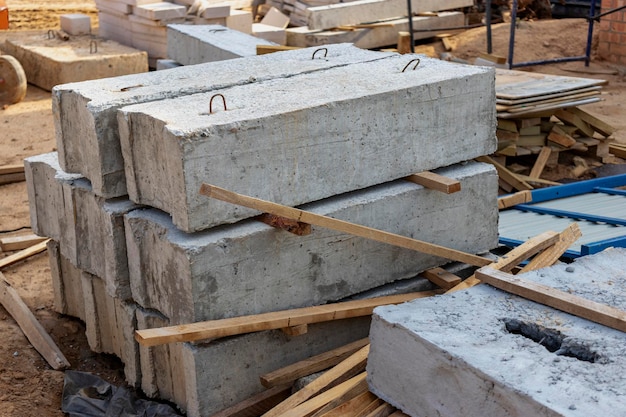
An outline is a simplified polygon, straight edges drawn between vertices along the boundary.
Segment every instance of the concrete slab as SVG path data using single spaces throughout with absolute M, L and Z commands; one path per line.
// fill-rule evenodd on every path
M 442 259 L 317 227 L 309 236 L 297 236 L 253 220 L 189 235 L 177 229 L 165 213 L 152 209 L 134 211 L 125 217 L 130 278 L 133 297 L 142 307 L 159 310 L 177 324 L 315 305 L 337 300 L 390 282 L 414 276 L 423 270 L 448 262 Z M 469 163 L 438 170 L 441 174 L 462 181 L 462 191 L 448 195 L 422 187 L 404 180 L 310 204 L 302 208 L 314 212 L 473 253 L 485 251 L 497 246 L 497 175 L 490 165 Z
M 82 280 L 82 272 L 71 263 L 66 257 L 61 254 L 59 243 L 51 239 L 47 244 L 47 250 L 49 258 L 54 299 L 54 309 L 58 313 L 75 317 L 85 321 L 85 305 L 83 297 Z
M 395 55 L 386 59 L 330 69 L 325 71 L 228 88 L 153 103 L 130 106 L 120 109 L 118 119 L 130 199 L 138 203 L 158 208 L 170 214 L 175 225 L 186 232 L 198 231 L 256 215 L 256 211 L 211 199 L 199 194 L 201 183 L 206 182 L 246 195 L 290 206 L 294 206 L 397 179 L 413 173 L 453 164 L 495 152 L 494 69 L 468 66 L 412 55 Z M 210 104 L 217 94 L 224 96 L 228 110 L 224 111 L 220 96 L 215 100 L 213 113 L 209 114 Z M 419 66 L 402 71 L 412 59 L 421 59 Z
M 218 25 L 182 25 L 174 24 L 168 26 L 167 37 L 168 57 L 184 65 L 190 65 L 238 58 L 256 56 L 256 45 L 275 45 L 275 43 L 268 41 Z
M 186 7 L 168 2 L 157 2 L 138 6 L 133 9 L 133 14 L 147 19 L 156 20 L 173 19 L 171 18 L 185 17 L 187 11 Z
M 93 39 L 88 35 L 74 37 L 67 41 L 60 40 L 56 38 L 48 39 L 43 34 L 22 37 L 18 40 L 6 40 L 3 48 L 5 52 L 19 60 L 23 67 L 29 83 L 33 84 L 50 91 L 55 85 L 138 73 L 148 72 L 147 53 L 120 44 L 116 42 L 102 39 Z
M 626 403 L 623 388 L 625 384 L 626 348 L 624 333 L 500 291 L 486 285 L 449 295 L 418 300 L 398 306 L 386 306 L 375 310 L 370 338 L 372 347 L 368 363 L 370 390 L 410 415 L 483 416 L 623 416 Z M 626 306 L 626 249 L 610 249 L 598 254 L 580 258 L 570 265 L 562 264 L 524 274 L 524 278 L 624 310 Z M 535 332 L 535 340 L 547 339 L 552 331 L 553 353 L 541 344 L 515 330 L 519 324 Z
M 386 58 L 393 54 L 363 50 L 348 44 L 329 45 L 326 59 L 311 59 L 314 48 L 290 51 L 174 69 L 170 72 L 153 72 L 58 86 L 53 90 L 52 101 L 60 163 L 65 171 L 80 173 L 90 179 L 95 193 L 106 198 L 127 195 L 123 159 L 120 145 L 116 115 L 116 110 L 124 105 L 154 101 L 218 89 L 233 85 L 245 84 L 274 78 L 289 77 L 295 74 L 317 71 L 353 63 Z
M 94 194 L 88 182 L 83 178 L 67 174 L 60 169 L 56 152 L 27 158 L 25 162 L 32 225 L 34 233 L 52 238 L 60 243 L 60 251 L 78 268 L 104 278 L 109 295 L 125 300 L 131 298 L 126 250 L 123 215 L 138 207 L 124 197 L 106 200 Z

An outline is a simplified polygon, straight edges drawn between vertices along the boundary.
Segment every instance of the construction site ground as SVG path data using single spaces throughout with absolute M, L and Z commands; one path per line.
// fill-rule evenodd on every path
M 53 370 L 32 347 L 10 315 L 0 306 L 0 416 L 45 417 L 56 417 L 64 415 L 60 410 L 63 384 L 63 372 Z M 72 365 L 72 369 L 94 373 L 114 384 L 124 384 L 123 366 L 115 357 L 91 353 L 87 343 L 83 323 L 74 318 L 62 316 L 54 312 L 49 263 L 47 253 L 42 253 L 20 263 L 3 269 L 2 273 L 18 292 L 59 346 Z M 56 147 L 50 93 L 29 85 L 27 96 L 22 102 L 0 109 L 0 166 L 19 164 L 28 156 L 54 151 Z M 578 56 L 584 53 L 587 30 L 584 20 L 543 20 L 532 22 L 520 22 L 517 33 L 516 62 L 564 56 Z M 626 143 L 626 69 L 599 60 L 593 55 L 591 67 L 587 68 L 580 62 L 527 68 L 532 71 L 552 74 L 605 79 L 610 82 L 603 88 L 602 101 L 583 108 L 619 130 L 613 135 L 618 142 Z M 10 31 L 0 31 L 0 42 L 17 30 L 49 29 L 57 27 L 59 14 L 81 12 L 94 14 L 95 6 L 93 1 L 37 1 L 7 0 L 12 24 Z M 0 237 L 27 232 L 30 222 L 26 182 L 0 186 Z M 456 35 L 452 40 L 456 42 L 456 49 L 450 52 L 457 58 L 471 60 L 480 53 L 486 51 L 485 28 L 477 28 Z M 494 54 L 507 56 L 509 24 L 498 24 L 493 29 Z M 546 179 L 557 180 L 568 177 L 570 170 L 565 163 L 554 169 L 548 169 L 543 173 Z M 441 41 L 433 38 L 432 45 L 442 52 Z M 624 162 L 616 158 L 615 163 Z

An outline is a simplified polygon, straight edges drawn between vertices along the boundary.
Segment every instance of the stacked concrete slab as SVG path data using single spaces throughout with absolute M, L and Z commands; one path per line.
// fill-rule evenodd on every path
M 262 332 L 208 343 L 139 347 L 132 337 L 133 330 L 324 304 L 412 276 L 448 261 L 329 230 L 314 229 L 312 235 L 299 237 L 254 220 L 257 212 L 208 201 L 197 196 L 201 182 L 212 183 L 231 190 L 469 252 L 483 252 L 497 245 L 497 175 L 491 166 L 466 161 L 495 150 L 494 75 L 490 69 L 457 66 L 423 58 L 417 67 L 404 68 L 415 57 L 364 51 L 347 45 L 332 45 L 325 57 L 312 59 L 315 48 L 172 69 L 168 71 L 58 86 L 53 96 L 59 153 L 30 158 L 25 162 L 35 231 L 54 239 L 50 249 L 57 310 L 84 319 L 92 349 L 116 354 L 125 362 L 127 381 L 151 395 L 174 401 L 192 416 L 209 415 L 263 389 L 257 375 L 367 335 L 370 319 L 352 319 L 311 326 L 307 335 L 288 336 L 279 331 Z M 403 176 L 428 169 L 461 181 L 462 192 L 446 195 L 403 180 Z M 218 106 L 209 113 L 210 101 L 218 94 L 225 98 L 226 108 Z
M 624 333 L 504 292 L 483 284 L 461 292 L 412 302 L 397 306 L 382 307 L 375 310 L 370 338 L 371 348 L 368 364 L 369 383 L 373 392 L 411 416 L 437 415 L 456 416 L 588 416 L 592 415 L 623 416 L 626 403 L 623 390 L 626 379 L 623 372 L 626 359 Z M 625 292 L 626 251 L 622 249 L 609 249 L 596 255 L 580 258 L 570 265 L 562 264 L 523 274 L 524 278 L 622 310 L 626 309 Z

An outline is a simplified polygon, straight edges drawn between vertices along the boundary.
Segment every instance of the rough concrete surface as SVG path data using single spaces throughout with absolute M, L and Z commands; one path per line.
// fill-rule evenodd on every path
M 204 182 L 246 195 L 286 205 L 293 206 L 404 177 L 410 174 L 453 164 L 495 152 L 494 69 L 462 65 L 411 55 L 396 55 L 382 60 L 355 64 L 319 72 L 216 90 L 211 92 L 125 107 L 119 110 L 118 121 L 126 169 L 128 192 L 132 201 L 161 209 L 169 213 L 177 227 L 189 233 L 256 215 L 256 211 L 199 195 L 200 186 Z M 224 96 L 228 108 L 224 112 L 221 97 L 217 93 Z M 418 66 L 412 59 L 422 59 Z M 213 113 L 208 112 L 213 99 Z
M 113 41 L 101 39 L 94 39 L 88 35 L 74 37 L 67 41 L 60 40 L 54 37 L 50 39 L 41 34 L 15 40 L 6 40 L 3 49 L 8 54 L 13 56 L 20 61 L 26 74 L 28 82 L 49 91 L 56 85 L 74 82 L 138 73 L 148 72 L 147 53 L 125 46 Z
M 47 248 L 50 264 L 54 302 L 54 310 L 58 313 L 75 317 L 85 321 L 85 306 L 82 285 L 82 272 L 71 263 L 66 257 L 61 254 L 59 243 L 53 240 L 49 240 L 47 244 Z
M 389 53 L 366 51 L 347 44 L 328 45 L 328 53 L 325 59 L 310 59 L 316 48 L 308 48 L 205 64 L 175 68 L 166 72 L 160 71 L 56 86 L 51 95 L 60 163 L 65 171 L 79 173 L 90 179 L 95 193 L 106 198 L 121 196 L 127 194 L 123 160 L 120 144 L 116 114 L 118 108 L 130 104 L 148 102 L 208 91 L 275 78 L 289 77 L 299 73 L 307 73 L 364 61 L 381 59 L 394 55 Z
M 133 297 L 142 307 L 160 310 L 176 324 L 294 308 L 334 301 L 387 283 L 414 276 L 426 269 L 446 263 L 444 259 L 314 226 L 311 235 L 298 236 L 251 219 L 239 223 L 192 234 L 187 234 L 177 229 L 166 214 L 153 209 L 134 211 L 125 216 L 130 279 Z M 472 253 L 487 251 L 497 245 L 497 175 L 492 166 L 473 162 L 437 170 L 440 174 L 461 181 L 462 191 L 448 195 L 402 180 L 332 198 L 302 207 L 313 212 Z
M 626 377 L 623 371 L 626 365 L 626 337 L 624 333 L 483 285 L 449 295 L 418 300 L 398 306 L 388 306 L 375 309 L 370 337 L 372 346 L 368 364 L 370 389 L 378 395 L 413 417 L 429 415 L 502 417 L 509 416 L 623 416 L 626 409 Z M 626 306 L 626 249 L 609 249 L 598 254 L 580 258 L 570 265 L 561 264 L 524 274 L 524 278 L 624 310 Z M 555 354 L 531 339 L 507 330 L 504 319 L 512 319 L 560 332 L 560 346 Z M 594 359 L 593 363 L 569 356 L 575 352 Z M 546 343 L 548 332 L 537 337 Z
M 226 60 L 243 57 L 251 57 L 256 55 L 256 45 L 277 45 L 276 43 L 269 41 L 219 25 L 187 25 L 173 24 L 168 26 L 167 35 L 167 51 L 168 57 L 184 65 L 193 65 L 202 63 Z
M 39 235 L 49 237 L 59 242 L 61 253 L 69 259 L 77 268 L 103 278 L 106 283 L 108 294 L 124 300 L 131 298 L 123 218 L 124 214 L 137 208 L 135 204 L 124 198 L 104 199 L 95 195 L 86 179 L 78 176 L 66 173 L 60 169 L 56 152 L 27 158 L 25 162 L 25 167 L 33 231 Z

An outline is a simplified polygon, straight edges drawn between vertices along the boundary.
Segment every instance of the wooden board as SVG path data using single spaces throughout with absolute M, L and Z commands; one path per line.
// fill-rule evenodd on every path
M 558 93 L 596 86 L 606 85 L 607 81 L 603 80 L 575 77 L 561 76 L 502 69 L 496 69 L 496 96 L 501 99 L 518 100 L 526 98 Z
M 288 397 L 291 392 L 292 386 L 288 385 L 276 386 L 253 396 L 224 410 L 212 415 L 211 417 L 257 417 L 270 409 Z
M 0 259 L 0 268 L 6 267 L 21 261 L 29 257 L 44 251 L 46 250 L 46 246 L 48 239 L 30 247 L 21 251 Z
M 592 92 L 599 93 L 603 87 L 600 86 L 593 86 L 573 90 L 560 92 L 556 93 L 552 93 L 512 100 L 511 99 L 497 98 L 495 102 L 499 105 L 512 106 L 535 102 L 541 100 L 556 99 L 569 96 L 575 94 L 587 93 Z
M 425 291 L 338 303 L 246 316 L 166 327 L 141 330 L 135 331 L 135 338 L 142 346 L 153 346 L 166 343 L 194 341 L 218 338 L 266 330 L 278 329 L 303 324 L 309 324 L 370 315 L 375 307 L 383 305 L 396 304 L 419 298 L 437 295 L 441 291 Z
M 15 236 L 11 236 L 0 238 L 0 248 L 3 252 L 21 250 L 26 249 L 36 244 L 44 241 L 49 238 L 38 236 L 34 234 L 29 234 L 27 235 Z
M 548 99 L 542 97 L 537 100 L 529 102 L 510 105 L 497 104 L 495 109 L 499 112 L 505 111 L 510 112 L 518 112 L 526 109 L 530 107 L 541 106 L 552 104 L 567 103 L 576 100 L 599 96 L 599 91 L 591 91 L 593 92 L 588 92 L 576 94 L 569 94 L 562 97 Z
M 560 103 L 553 103 L 528 107 L 524 109 L 520 109 L 508 112 L 498 112 L 497 117 L 506 119 L 509 118 L 517 118 L 522 116 L 537 115 L 551 115 L 551 110 L 562 108 L 566 108 L 579 106 L 599 102 L 600 98 L 598 96 L 579 100 L 568 101 Z
M 420 173 L 411 175 L 405 178 L 407 181 L 413 182 L 426 188 L 436 190 L 448 194 L 457 192 L 461 190 L 461 184 L 458 180 L 450 178 L 428 171 L 425 171 Z

